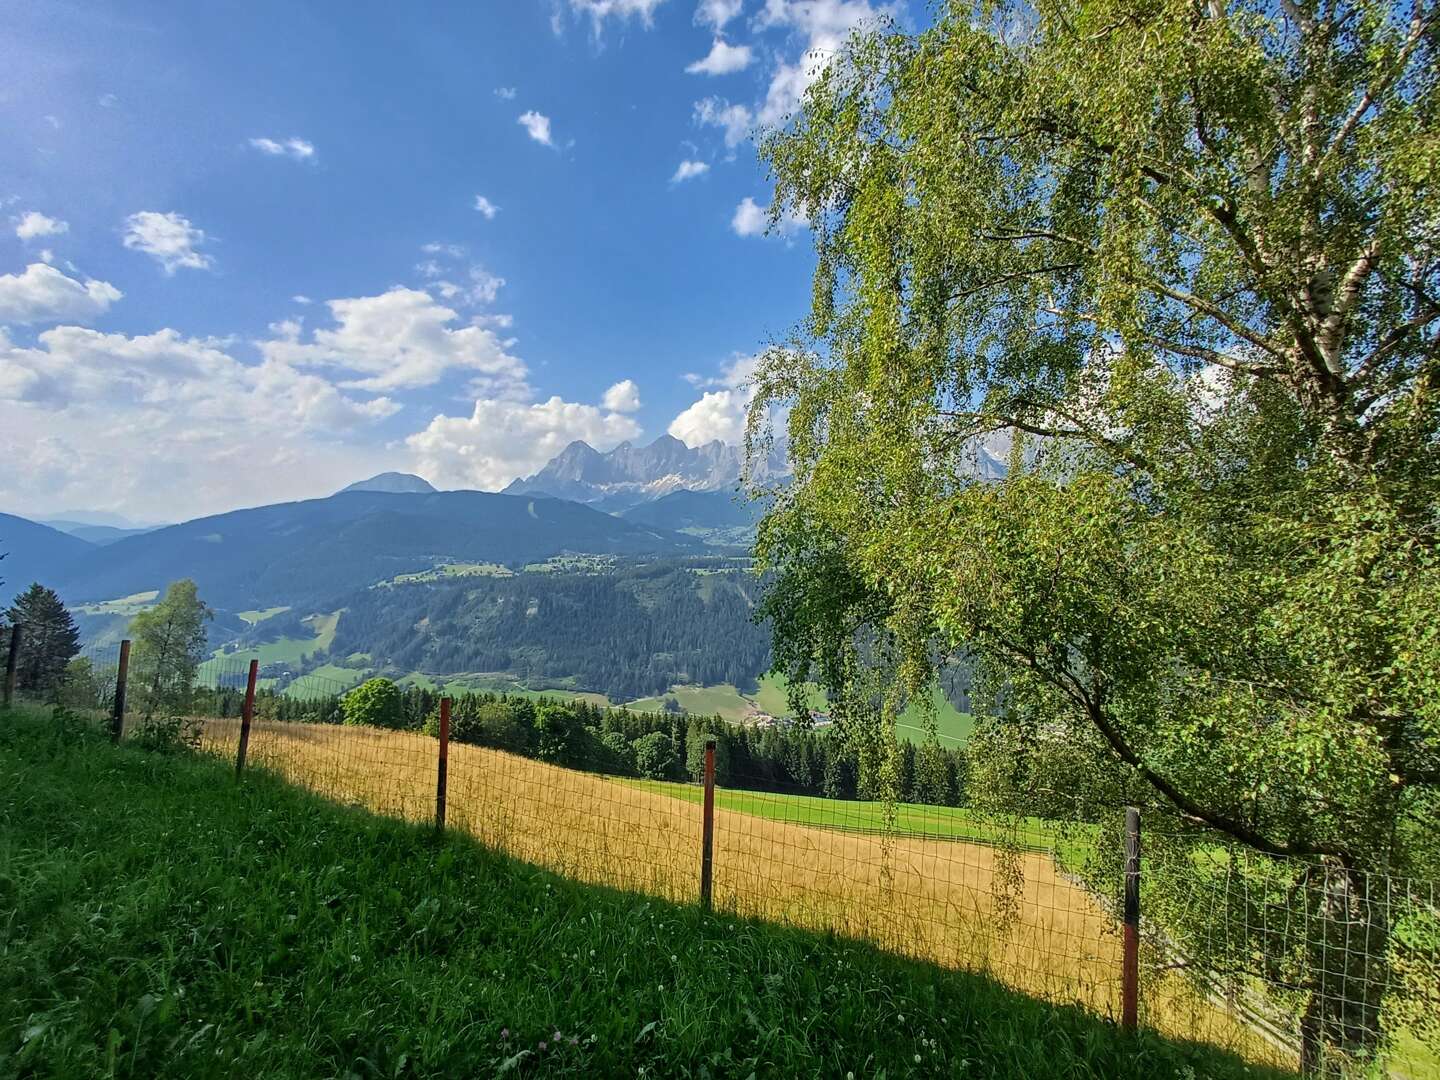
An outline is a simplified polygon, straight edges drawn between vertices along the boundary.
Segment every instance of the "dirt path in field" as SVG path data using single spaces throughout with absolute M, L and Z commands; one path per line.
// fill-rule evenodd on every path
M 891 951 L 950 967 L 986 972 L 1011 987 L 1057 1003 L 1078 1003 L 1105 1017 L 1119 1014 L 1120 939 L 1114 922 L 1086 890 L 1062 876 L 1047 854 L 1011 852 L 960 841 L 857 835 L 716 809 L 714 900 L 717 909 L 870 940 Z M 451 744 L 447 820 L 489 846 L 581 880 L 688 902 L 697 898 L 701 837 L 699 804 L 494 750 Z M 434 820 L 437 741 L 423 735 L 349 727 L 261 722 L 252 731 L 248 759 L 332 799 L 416 821 Z M 1173 1036 L 1206 1039 L 1259 1058 L 1273 1058 L 1274 1050 L 1241 1023 L 1199 998 L 1175 975 L 1159 975 L 1145 985 L 1143 1022 Z M 210 721 L 205 740 L 215 751 L 233 755 L 239 722 Z

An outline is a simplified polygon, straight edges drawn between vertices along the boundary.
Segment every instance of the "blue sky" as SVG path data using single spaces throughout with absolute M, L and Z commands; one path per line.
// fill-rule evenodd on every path
M 815 66 L 859 23 L 893 7 L 864 0 L 520 0 L 442 4 L 351 3 L 5 2 L 0 55 L 0 422 L 0 510 L 35 516 L 85 508 L 169 521 L 233 507 L 321 494 L 380 469 L 418 470 L 440 486 L 492 488 L 533 470 L 575 437 L 604 448 L 670 431 L 689 442 L 737 437 L 747 357 L 804 316 L 813 261 L 808 232 L 797 221 L 760 236 L 769 190 L 749 133 L 783 118 Z

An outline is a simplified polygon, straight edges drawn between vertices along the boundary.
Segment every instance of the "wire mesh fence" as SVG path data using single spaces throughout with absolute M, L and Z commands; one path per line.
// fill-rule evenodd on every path
M 246 742 L 246 768 L 265 770 L 335 801 L 416 822 L 435 822 L 441 796 L 446 825 L 498 851 L 580 880 L 684 902 L 701 900 L 702 861 L 709 850 L 710 903 L 716 910 L 854 937 L 932 964 L 986 974 L 1024 993 L 1122 1021 L 1126 998 L 1124 808 L 1087 822 L 989 815 L 963 805 L 956 791 L 918 803 L 843 797 L 803 754 L 778 764 L 757 749 L 770 735 L 676 715 L 633 714 L 549 698 L 472 693 L 458 698 L 448 724 L 442 788 L 440 692 L 419 687 L 357 687 L 361 673 L 337 669 L 307 673 L 254 666 L 245 654 L 207 660 L 180 698 L 166 699 L 143 658 L 132 664 L 122 720 L 125 739 L 177 739 L 232 763 Z M 1207 1041 L 1262 1063 L 1337 1075 L 1440 1076 L 1440 889 L 1434 881 L 1364 873 L 1327 863 L 1260 855 L 1203 832 L 1157 828 L 1145 833 L 1135 880 L 1139 911 L 1134 991 L 1141 1025 L 1170 1037 Z M 61 704 L 105 722 L 112 714 L 121 648 L 114 642 L 84 649 L 58 689 L 16 692 L 25 700 Z M 696 734 L 718 738 L 707 849 L 704 755 Z

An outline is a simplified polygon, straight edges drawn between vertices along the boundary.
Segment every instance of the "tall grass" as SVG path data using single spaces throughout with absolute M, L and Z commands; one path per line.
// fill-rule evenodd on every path
M 438 841 L 430 829 L 324 801 L 260 771 L 236 785 L 223 760 L 113 748 L 83 727 L 14 712 L 0 714 L 0 1077 L 759 1076 L 1212 1077 L 1218 1080 L 1271 1075 L 1209 1048 L 1166 1041 L 1153 1033 L 1127 1038 L 1085 1010 L 1049 1006 L 988 979 L 898 957 L 859 942 L 730 916 L 579 882 L 482 847 L 456 829 Z

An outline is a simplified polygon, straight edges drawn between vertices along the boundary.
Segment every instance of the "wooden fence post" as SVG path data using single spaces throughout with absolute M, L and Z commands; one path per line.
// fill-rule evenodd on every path
M 1122 1028 L 1128 1032 L 1134 1032 L 1138 1025 L 1139 962 L 1140 876 L 1141 870 L 1140 813 L 1137 807 L 1127 807 L 1125 815 L 1125 868 L 1123 910 Z
M 3 690 L 3 704 L 7 708 L 11 705 L 17 681 L 18 662 L 23 634 L 23 627 L 18 623 L 12 626 L 7 657 Z
M 118 744 L 122 736 L 126 698 L 128 671 L 131 643 L 130 639 L 123 639 L 120 644 L 111 727 L 112 743 Z
M 249 736 L 253 717 L 258 671 L 258 658 L 252 658 L 249 664 L 246 689 L 242 712 L 240 733 L 236 764 L 236 779 L 240 779 L 246 763 Z
M 451 698 L 441 698 L 439 705 L 439 742 L 437 772 L 436 803 L 436 827 L 438 832 L 443 832 L 445 825 L 448 776 L 448 749 L 450 725 Z
M 712 881 L 713 859 L 715 750 L 716 742 L 714 738 L 707 738 L 705 746 L 701 873 L 700 884 L 700 902 L 702 907 L 707 911 L 712 910 Z

